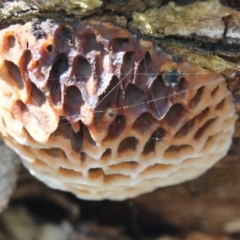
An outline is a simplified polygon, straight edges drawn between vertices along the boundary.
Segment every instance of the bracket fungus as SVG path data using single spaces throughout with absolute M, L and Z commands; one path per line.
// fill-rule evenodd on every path
M 69 191 L 84 199 L 112 199 L 121 200 L 154 190 L 159 187 L 180 183 L 199 176 L 212 166 L 226 154 L 231 143 L 236 117 L 232 98 L 221 75 L 209 70 L 204 69 L 183 59 L 176 62 L 172 57 L 149 41 L 132 36 L 128 30 L 106 23 L 100 23 L 92 21 L 76 21 L 69 23 L 39 20 L 22 24 L 12 25 L 0 31 L 0 49 L 1 53 L 0 64 L 0 128 L 4 141 L 21 156 L 23 163 L 33 175 L 53 188 Z

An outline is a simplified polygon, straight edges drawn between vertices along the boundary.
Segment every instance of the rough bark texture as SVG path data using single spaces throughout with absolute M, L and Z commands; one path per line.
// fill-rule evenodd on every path
M 20 179 L 15 193 L 8 209 L 0 217 L 0 239 L 70 239 L 74 240 L 83 239 L 111 239 L 144 239 L 173 240 L 184 239 L 215 240 L 240 239 L 240 150 L 240 120 L 238 120 L 232 146 L 227 156 L 201 177 L 195 180 L 178 185 L 159 189 L 151 193 L 143 195 L 133 199 L 121 202 L 107 201 L 94 202 L 79 200 L 69 194 L 49 189 L 34 179 L 24 170 L 20 171 Z M 239 57 L 240 47 L 239 43 L 240 13 L 236 10 L 240 8 L 239 2 L 234 0 L 224 1 L 207 1 L 201 4 L 194 1 L 176 1 L 180 6 L 168 1 L 120 0 L 89 1 L 90 5 L 74 3 L 66 7 L 63 1 L 55 1 L 53 5 L 46 1 L 0 1 L 0 24 L 2 28 L 11 23 L 26 21 L 33 17 L 40 18 L 92 18 L 102 21 L 110 21 L 127 28 L 131 31 L 153 41 L 178 58 L 185 57 L 190 61 L 217 72 L 223 75 L 234 98 L 237 114 L 240 114 L 240 74 Z M 167 20 L 157 19 L 162 17 Z

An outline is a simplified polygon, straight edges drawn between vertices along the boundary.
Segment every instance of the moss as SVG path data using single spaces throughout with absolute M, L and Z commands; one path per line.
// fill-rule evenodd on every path
M 31 0 L 41 9 L 48 9 L 48 10 L 52 8 L 59 7 L 68 11 L 68 10 L 75 9 L 77 8 L 83 10 L 81 11 L 86 11 L 93 10 L 101 6 L 102 4 L 103 3 L 99 0 L 68 0 L 70 1 L 62 0 Z
M 227 75 L 231 76 L 232 73 L 237 71 L 240 68 L 235 63 L 227 61 L 217 55 L 216 55 L 212 52 L 208 52 L 201 49 L 196 46 L 195 47 L 189 44 L 182 44 L 177 42 L 175 43 L 171 42 L 167 43 L 163 42 L 159 45 L 163 48 L 168 52 L 174 56 L 187 59 L 188 61 L 199 65 L 204 68 L 213 70 L 214 71 L 218 73 Z
M 178 36 L 182 36 L 186 37 L 192 35 L 207 36 L 211 38 L 216 39 L 222 38 L 225 26 L 221 18 L 228 15 L 235 10 L 224 6 L 220 4 L 218 0 L 210 0 L 206 1 L 197 2 L 183 6 L 179 6 L 172 2 L 167 5 L 160 8 L 153 8 L 148 10 L 144 12 L 135 12 L 133 15 L 133 20 L 131 23 L 131 28 L 136 31 L 140 31 L 142 34 L 157 38 L 167 36 L 173 35 Z
M 41 0 L 20 0 L 18 1 L 10 1 L 5 4 L 0 9 L 0 28 L 3 28 L 11 24 L 18 22 L 26 22 L 34 18 L 39 17 L 45 19 L 63 19 L 67 17 L 70 18 L 69 13 L 73 17 L 79 18 L 80 17 L 86 17 L 94 13 L 102 4 L 102 0 L 71 0 L 67 1 L 63 0 L 49 0 L 45 1 Z M 65 13 L 62 12 L 65 11 Z

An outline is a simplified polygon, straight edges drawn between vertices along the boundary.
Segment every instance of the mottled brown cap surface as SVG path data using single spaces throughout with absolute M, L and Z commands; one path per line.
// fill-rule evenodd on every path
M 1 97 L 0 110 L 0 129 L 8 145 L 21 155 L 24 165 L 37 177 L 52 187 L 72 192 L 80 198 L 91 199 L 124 199 L 165 186 L 182 182 L 199 176 L 224 156 L 230 146 L 236 117 L 232 98 L 221 75 L 215 73 L 183 60 L 176 60 L 150 42 L 138 39 L 125 30 L 107 23 L 77 21 L 72 23 L 58 23 L 47 21 L 40 22 L 35 21 L 20 25 L 13 25 L 0 31 L 0 93 Z

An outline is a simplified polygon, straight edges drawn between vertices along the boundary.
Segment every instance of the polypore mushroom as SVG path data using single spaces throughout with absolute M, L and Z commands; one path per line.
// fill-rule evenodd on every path
M 86 199 L 115 199 L 120 200 L 151 191 L 159 187 L 175 184 L 197 177 L 211 167 L 226 154 L 231 143 L 236 118 L 233 102 L 222 76 L 212 71 L 204 69 L 185 60 L 173 61 L 171 56 L 154 46 L 152 42 L 139 39 L 133 36 L 126 30 L 107 23 L 99 23 L 92 21 L 76 21 L 71 23 L 42 21 L 12 25 L 0 31 L 1 56 L 0 63 L 0 129 L 6 143 L 22 157 L 23 164 L 29 169 L 31 173 L 51 187 L 72 192 L 78 197 Z

